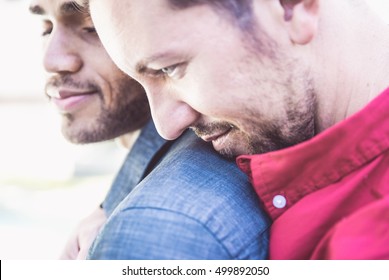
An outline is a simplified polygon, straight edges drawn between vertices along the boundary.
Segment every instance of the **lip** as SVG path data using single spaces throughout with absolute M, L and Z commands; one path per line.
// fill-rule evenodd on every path
M 47 93 L 50 98 L 52 103 L 56 106 L 59 111 L 67 113 L 72 112 L 79 109 L 94 96 L 97 94 L 97 91 L 84 91 L 64 89 L 50 89 Z
M 230 128 L 224 131 L 219 132 L 212 135 L 201 136 L 202 139 L 207 142 L 215 142 L 224 137 L 230 132 L 232 128 Z
M 230 134 L 233 129 L 232 127 L 222 133 L 209 137 L 208 140 L 212 141 L 213 148 L 217 151 L 223 154 L 226 152 L 221 152 L 226 149 L 227 149 L 227 147 L 231 145 L 229 144 L 230 140 Z
M 75 96 L 92 94 L 97 92 L 94 90 L 90 90 L 84 89 L 86 90 L 75 89 L 60 87 L 61 88 L 53 87 L 48 87 L 47 90 L 47 95 L 52 98 L 63 99 Z

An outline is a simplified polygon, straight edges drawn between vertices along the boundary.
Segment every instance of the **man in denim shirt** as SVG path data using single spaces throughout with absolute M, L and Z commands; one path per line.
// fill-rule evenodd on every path
M 268 221 L 261 209 L 255 194 L 246 178 L 238 169 L 233 162 L 222 158 L 212 150 L 212 146 L 199 140 L 192 132 L 188 131 L 175 141 L 166 141 L 159 137 L 153 123 L 149 121 L 141 131 L 103 204 L 104 217 L 98 219 L 98 226 L 88 233 L 76 235 L 76 244 L 84 248 L 77 248 L 71 258 L 83 258 L 96 231 L 104 223 L 88 254 L 88 259 L 261 259 L 267 257 L 268 230 Z M 65 128 L 71 123 L 73 131 L 77 128 L 76 121 L 81 119 L 89 121 L 89 126 L 83 126 L 79 135 L 85 135 L 84 131 L 101 119 L 94 115 L 96 111 L 85 107 L 89 104 L 104 108 L 115 103 L 122 106 L 132 92 L 125 87 L 119 87 L 122 91 L 106 92 L 107 88 L 113 87 L 112 81 L 120 82 L 124 80 L 116 68 L 110 69 L 112 62 L 107 57 L 95 32 L 89 15 L 72 1 L 55 1 L 33 0 L 30 8 L 32 12 L 43 16 L 45 44 L 45 67 L 52 77 L 47 86 L 47 93 L 63 115 Z M 111 128 L 117 120 L 122 123 L 140 121 L 143 125 L 149 116 L 147 109 L 143 114 L 134 109 L 144 108 L 144 103 L 140 102 L 138 108 L 132 108 L 136 115 L 129 109 L 127 113 L 107 122 L 107 128 Z M 134 82 L 127 77 L 127 88 L 135 87 Z M 94 71 L 98 72 L 93 81 L 87 74 Z M 139 129 L 140 125 L 127 130 Z M 120 136 L 111 134 L 110 138 Z M 122 79 L 115 79 L 115 74 Z M 93 142 L 88 139 L 82 142 Z M 105 224 L 105 216 L 109 217 Z
M 101 45 L 90 19 L 85 17 L 74 5 L 65 1 L 37 1 L 30 8 L 31 12 L 40 16 L 42 20 L 42 38 L 44 49 L 44 65 L 47 75 L 45 94 L 61 116 L 63 134 L 71 143 L 82 144 L 93 143 L 115 138 L 129 150 L 138 137 L 142 128 L 148 123 L 145 129 L 152 126 L 150 119 L 149 106 L 142 87 L 136 82 L 125 75 L 115 66 Z M 85 258 L 87 251 L 97 232 L 110 213 L 109 209 L 114 207 L 128 194 L 129 190 L 124 188 L 120 190 L 114 186 L 106 198 L 110 203 L 104 203 L 104 209 L 98 208 L 89 216 L 83 220 L 69 241 L 61 257 L 65 259 Z M 150 145 L 157 143 L 149 158 L 154 154 L 165 141 L 157 136 L 154 141 L 149 141 Z M 139 181 L 141 175 L 134 174 L 128 184 L 133 185 Z M 145 161 L 133 166 L 133 170 L 140 166 L 145 165 Z
M 267 257 L 268 227 L 267 219 L 263 213 L 247 179 L 236 167 L 235 163 L 222 158 L 212 150 L 212 146 L 198 139 L 191 131 L 187 131 L 173 144 L 160 162 L 130 193 L 113 212 L 92 246 L 88 258 L 93 259 L 261 259 Z M 144 158 L 142 143 L 138 142 L 134 147 L 126 164 Z M 117 177 L 118 190 L 128 185 L 128 171 L 123 172 Z

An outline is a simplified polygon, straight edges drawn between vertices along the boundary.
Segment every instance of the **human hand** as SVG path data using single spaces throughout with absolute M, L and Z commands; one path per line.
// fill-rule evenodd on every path
M 103 225 L 107 219 L 107 218 L 103 209 L 99 207 L 99 208 L 95 210 L 88 216 L 81 221 L 76 228 L 68 240 L 62 253 L 59 259 L 64 260 L 77 260 L 86 259 L 87 254 L 89 249 L 91 245 L 98 233 L 100 229 Z

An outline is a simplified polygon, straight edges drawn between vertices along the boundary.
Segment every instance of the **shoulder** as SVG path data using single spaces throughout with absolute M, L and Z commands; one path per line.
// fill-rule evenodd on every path
M 229 190 L 231 186 L 240 187 L 251 188 L 249 183 L 245 174 L 239 170 L 234 160 L 229 160 L 224 158 L 215 152 L 211 144 L 205 142 L 197 137 L 190 130 L 175 142 L 167 152 L 160 163 L 141 184 L 153 184 L 157 181 L 158 185 L 165 184 L 169 186 L 185 183 L 185 185 L 190 191 L 191 187 L 206 186 L 210 189 L 214 190 L 216 186 L 224 187 Z
M 117 233 L 119 242 L 135 242 L 135 235 L 140 236 L 139 244 L 153 244 L 152 240 L 157 240 L 161 237 L 163 241 L 158 243 L 159 249 L 166 251 L 176 243 L 184 250 L 203 252 L 199 255 L 193 254 L 196 258 L 204 259 L 212 257 L 201 250 L 205 244 L 216 258 L 224 259 L 255 258 L 265 258 L 267 254 L 268 230 L 269 223 L 267 217 L 262 210 L 256 195 L 246 177 L 237 167 L 235 162 L 224 159 L 215 152 L 211 146 L 199 139 L 191 133 L 188 133 L 173 145 L 160 163 L 123 201 L 113 214 L 104 230 L 108 230 L 111 237 Z M 187 244 L 191 249 L 186 248 L 183 244 Z M 108 237 L 104 242 L 110 242 Z M 178 255 L 183 252 L 175 251 Z
M 180 141 L 174 144 L 162 161 L 147 177 L 140 182 L 133 192 L 122 206 L 124 208 L 143 206 L 150 206 L 178 211 L 191 216 L 201 217 L 204 213 L 204 209 L 215 209 L 229 205 L 228 209 L 224 209 L 224 212 L 228 212 L 232 216 L 238 215 L 237 211 L 243 211 L 246 215 L 250 213 L 260 214 L 262 211 L 259 207 L 259 201 L 246 175 L 241 172 L 234 161 L 225 159 L 219 155 L 213 150 L 212 146 L 198 138 L 192 133 L 187 133 Z

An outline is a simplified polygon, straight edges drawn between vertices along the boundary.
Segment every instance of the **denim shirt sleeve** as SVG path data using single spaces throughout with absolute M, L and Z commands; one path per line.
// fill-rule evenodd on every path
M 106 232 L 96 244 L 93 256 L 94 259 L 114 259 L 119 260 L 136 259 L 145 260 L 158 259 L 162 260 L 185 259 L 230 259 L 231 257 L 226 249 L 207 228 L 193 218 L 174 212 L 161 209 L 151 209 L 134 208 L 121 212 L 108 222 Z

